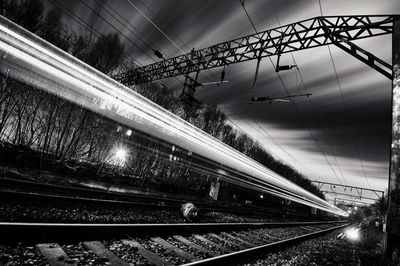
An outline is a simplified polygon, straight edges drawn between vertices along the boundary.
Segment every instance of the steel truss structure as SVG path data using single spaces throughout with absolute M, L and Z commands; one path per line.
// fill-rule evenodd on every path
M 242 37 L 232 40 L 216 44 L 212 46 L 168 59 L 129 71 L 113 77 L 126 85 L 130 85 L 158 80 L 179 75 L 185 75 L 203 70 L 256 59 L 260 60 L 265 57 L 276 56 L 286 53 L 332 44 L 336 45 L 391 79 L 391 65 L 383 61 L 350 41 L 392 33 L 393 22 L 399 19 L 399 15 L 372 15 L 360 16 L 322 16 L 309 19 Z
M 339 195 L 347 196 L 360 199 L 360 200 L 364 199 L 377 201 L 375 200 L 377 200 L 384 197 L 384 191 L 373 189 L 360 187 L 345 185 L 334 183 L 318 181 L 313 180 L 315 181 L 311 181 L 312 183 L 316 183 L 321 191 L 321 192 L 330 194 L 328 193 Z M 378 198 L 374 198 L 363 195 L 364 190 L 366 192 L 373 192 L 377 197 Z M 354 190 L 357 194 L 358 195 L 351 194 L 353 193 L 344 193 L 346 189 L 350 189 L 350 192 Z M 338 187 L 343 188 L 344 192 L 338 192 L 333 190 L 337 188 Z M 332 189 L 330 190 L 326 190 L 330 188 Z
M 352 203 L 350 204 L 356 206 L 358 205 L 363 206 L 367 206 L 371 204 L 357 200 L 354 200 L 342 198 L 335 197 L 334 201 L 334 205 L 337 206 L 340 204 L 346 204 Z

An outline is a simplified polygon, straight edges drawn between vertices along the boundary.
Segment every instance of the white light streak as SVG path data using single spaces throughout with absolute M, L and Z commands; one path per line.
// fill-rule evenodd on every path
M 216 139 L 173 114 L 98 71 L 0 16 L 0 70 L 4 73 L 8 72 L 10 76 L 75 103 L 132 128 L 177 145 L 249 176 L 253 179 L 267 183 L 275 189 L 271 193 L 303 204 L 347 217 L 347 213 L 298 186 L 255 161 Z

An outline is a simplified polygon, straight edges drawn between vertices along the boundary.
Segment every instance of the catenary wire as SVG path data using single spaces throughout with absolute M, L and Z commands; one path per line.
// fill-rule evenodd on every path
M 296 113 L 299 117 L 300 119 L 306 127 L 323 156 L 324 157 L 335 176 L 342 185 L 342 182 L 336 173 L 332 165 L 329 161 L 325 153 L 319 143 L 316 137 L 312 132 L 310 128 L 303 117 L 301 116 L 297 107 L 294 103 L 292 106 L 294 107 Z M 251 18 L 247 12 L 244 5 L 244 1 L 243 0 L 243 5 L 241 0 L 239 0 L 240 3 L 242 7 L 246 13 L 249 20 L 256 34 L 258 33 L 258 32 Z M 278 72 L 277 75 L 283 87 L 287 94 L 288 95 L 290 95 L 289 91 L 284 83 L 282 78 Z M 270 57 L 268 57 L 274 69 L 276 68 L 275 65 Z
M 296 84 L 299 84 L 297 88 L 298 90 L 298 94 L 301 94 L 300 89 L 301 89 L 301 85 L 303 85 L 303 89 L 307 94 L 309 93 L 297 63 L 293 53 L 291 51 L 290 54 L 293 61 L 293 64 L 296 65 L 295 73 L 296 77 Z M 330 150 L 336 164 L 343 180 L 347 179 L 345 178 L 341 167 L 333 150 L 331 145 L 329 143 L 328 146 Z M 275 9 L 273 5 L 270 0 L 268 0 L 268 4 L 271 8 L 273 12 L 275 18 L 277 22 L 279 27 L 281 27 L 281 24 L 279 18 Z M 312 109 L 314 110 L 314 114 L 316 114 L 319 121 L 321 121 L 319 114 L 316 107 L 315 106 L 312 98 L 308 96 L 308 100 L 311 105 Z M 298 83 L 298 78 L 300 79 L 300 83 Z
M 346 110 L 347 106 L 344 96 L 340 80 L 338 74 L 337 70 L 330 47 L 330 45 L 327 45 L 330 57 L 335 75 L 336 80 L 339 88 L 342 101 L 343 105 Z M 356 154 L 360 163 L 366 182 L 369 187 L 371 187 L 368 177 L 365 170 L 363 162 L 360 155 L 359 150 L 358 144 L 355 144 L 355 146 Z M 321 2 L 322 1 L 318 0 L 319 8 L 321 16 L 323 16 L 323 12 Z

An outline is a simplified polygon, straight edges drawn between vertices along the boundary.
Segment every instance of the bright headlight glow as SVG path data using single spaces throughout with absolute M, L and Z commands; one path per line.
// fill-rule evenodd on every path
M 236 170 L 246 175 L 250 179 L 267 184 L 270 188 L 270 193 L 293 201 L 343 216 L 347 216 L 347 213 L 284 178 L 257 162 L 209 135 L 119 83 L 98 71 L 25 30 L 6 19 L 0 16 L 0 71 L 12 77 L 38 88 L 61 97 L 136 130 L 142 131 L 155 137 L 174 144 L 200 155 L 231 169 Z M 115 150 L 113 155 L 116 160 L 125 164 L 128 155 L 127 151 Z
M 115 155 L 116 159 L 123 161 L 127 160 L 126 159 L 126 151 L 123 149 L 119 149 L 117 150 Z
M 119 166 L 125 166 L 127 162 L 128 155 L 129 155 L 127 151 L 124 147 L 115 147 L 111 152 L 110 158 L 108 162 L 114 165 Z
M 350 240 L 354 241 L 358 241 L 360 238 L 360 228 L 350 228 L 345 231 L 346 237 Z

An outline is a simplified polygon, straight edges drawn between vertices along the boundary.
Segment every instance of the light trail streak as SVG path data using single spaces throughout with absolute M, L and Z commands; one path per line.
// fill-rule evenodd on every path
M 257 162 L 197 128 L 142 96 L 75 58 L 4 18 L 0 16 L 0 71 L 14 78 L 61 97 L 120 123 L 168 142 L 173 143 L 184 148 L 246 175 L 258 181 L 266 183 L 277 191 L 268 192 L 284 198 L 343 216 L 347 216 L 347 213 L 323 200 L 279 175 Z

